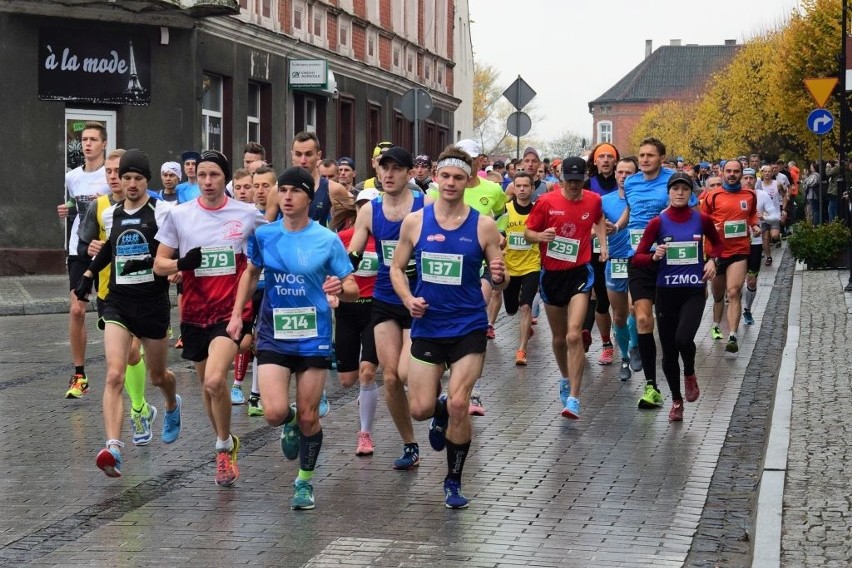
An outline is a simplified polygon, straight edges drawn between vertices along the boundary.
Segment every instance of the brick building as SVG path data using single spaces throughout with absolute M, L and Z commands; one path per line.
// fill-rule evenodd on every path
M 651 40 L 647 40 L 645 59 L 603 94 L 589 103 L 589 111 L 593 116 L 594 143 L 611 142 L 624 153 L 630 153 L 628 149 L 633 132 L 642 115 L 654 105 L 670 100 L 693 100 L 702 93 L 708 79 L 730 62 L 739 47 L 734 40 L 726 40 L 724 45 L 681 45 L 681 40 L 671 40 L 670 44 L 653 50 Z

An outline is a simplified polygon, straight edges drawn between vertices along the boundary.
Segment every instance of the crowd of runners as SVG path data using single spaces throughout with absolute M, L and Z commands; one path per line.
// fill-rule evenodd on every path
M 530 344 L 543 305 L 559 375 L 553 381 L 566 420 L 581 419 L 582 382 L 595 326 L 601 342 L 600 365 L 618 364 L 621 382 L 642 371 L 646 383 L 637 408 L 661 409 L 665 399 L 656 379 L 658 337 L 670 404 L 669 421 L 683 421 L 685 403 L 699 398 L 694 341 L 708 297 L 712 294 L 713 324 L 707 332 L 735 357 L 740 323 L 752 325 L 758 271 L 773 262 L 772 253 L 793 216 L 800 171 L 781 163 L 763 163 L 758 155 L 695 165 L 667 158 L 664 142 L 648 137 L 627 157 L 609 143 L 596 145 L 587 155 L 546 159 L 529 146 L 518 161 L 491 160 L 474 140 L 461 140 L 432 158 L 383 141 L 374 147 L 370 175 L 358 183 L 357 163 L 351 158 L 325 159 L 317 136 L 307 131 L 294 136 L 290 168 L 278 172 L 267 164 L 263 146 L 247 143 L 241 168 L 234 171 L 226 157 L 215 150 L 184 152 L 180 162 L 162 163 L 156 180 L 148 157 L 141 149 L 106 151 L 106 129 L 88 122 L 81 137 L 86 163 L 66 175 L 67 202 L 57 208 L 62 218 L 76 207 L 69 247 L 70 310 L 69 333 L 74 371 L 65 396 L 79 399 L 90 389 L 86 369 L 86 301 L 95 300 L 105 348 L 106 370 L 103 400 L 105 442 L 94 461 L 111 478 L 122 473 L 123 389 L 129 394 L 131 440 L 136 446 L 150 443 L 159 412 L 145 397 L 147 376 L 163 393 L 161 441 L 173 444 L 180 435 L 182 400 L 167 362 L 171 331 L 169 286 L 178 286 L 180 326 L 176 346 L 195 367 L 215 442 L 217 485 L 230 486 L 239 478 L 239 438 L 231 430 L 232 407 L 242 405 L 280 430 L 283 456 L 299 462 L 291 505 L 294 510 L 314 508 L 313 474 L 323 442 L 321 419 L 329 410 L 324 384 L 331 368 L 345 388 L 358 385 L 359 432 L 353 438 L 358 457 L 375 453 L 372 432 L 380 397 L 379 372 L 385 401 L 402 446 L 392 468 L 406 472 L 420 465 L 421 452 L 412 421 L 429 421 L 429 446 L 447 454 L 444 501 L 449 509 L 469 506 L 460 482 L 473 437 L 472 417 L 486 414 L 480 382 L 488 342 L 502 308 L 517 321 L 516 366 L 526 366 Z M 246 399 L 243 384 L 251 365 L 251 385 Z

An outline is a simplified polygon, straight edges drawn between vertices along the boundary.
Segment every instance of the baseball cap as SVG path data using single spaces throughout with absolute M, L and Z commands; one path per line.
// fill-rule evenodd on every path
M 585 178 L 586 162 L 580 157 L 566 157 L 562 163 L 563 180 L 578 180 L 583 181 Z M 525 151 L 525 154 L 530 153 Z
M 539 153 L 536 149 L 531 146 L 527 146 L 524 150 L 522 154 L 522 157 L 527 155 L 531 153 L 535 155 L 538 160 L 541 161 L 541 158 Z
M 184 162 L 191 160 L 198 161 L 200 157 L 200 153 L 195 150 L 186 150 L 181 155 L 181 161 Z
M 410 153 L 402 147 L 394 146 L 383 151 L 379 163 L 381 165 L 388 161 L 393 161 L 404 167 L 410 169 L 414 167 L 413 159 Z
M 354 170 L 356 169 L 355 162 L 352 158 L 348 157 L 343 157 L 338 160 L 338 166 L 346 165 L 352 169 Z
M 455 146 L 467 153 L 471 158 L 476 158 L 481 155 L 481 148 L 479 144 L 475 141 L 471 139 L 464 139 L 456 142 Z
M 380 196 L 380 192 L 374 188 L 369 188 L 362 190 L 358 193 L 355 201 L 358 203 L 364 201 L 371 201 L 376 198 Z
M 377 144 L 373 150 L 372 157 L 375 158 L 391 147 L 393 147 L 392 143 L 388 141 L 382 141 Z
M 691 177 L 687 174 L 682 172 L 677 172 L 671 176 L 667 184 L 667 189 L 671 189 L 675 184 L 679 183 L 683 183 L 687 185 L 691 188 L 693 187 L 693 181 Z
M 498 160 L 493 163 L 493 167 L 496 169 L 503 168 L 505 168 L 505 164 L 504 161 L 500 160 Z

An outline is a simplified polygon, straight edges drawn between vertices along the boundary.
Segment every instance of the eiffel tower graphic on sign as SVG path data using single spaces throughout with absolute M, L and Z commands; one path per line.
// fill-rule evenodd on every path
M 129 70 L 129 78 L 127 87 L 124 92 L 132 99 L 141 99 L 147 94 L 147 90 L 143 86 L 138 76 L 133 45 L 133 41 L 129 41 L 129 59 L 130 63 Z

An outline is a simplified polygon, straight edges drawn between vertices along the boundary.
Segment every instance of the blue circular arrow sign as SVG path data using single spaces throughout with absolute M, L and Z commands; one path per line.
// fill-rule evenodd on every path
M 821 136 L 826 134 L 832 130 L 834 122 L 834 118 L 831 112 L 825 109 L 820 108 L 810 112 L 807 119 L 807 126 L 810 131 L 817 135 Z

